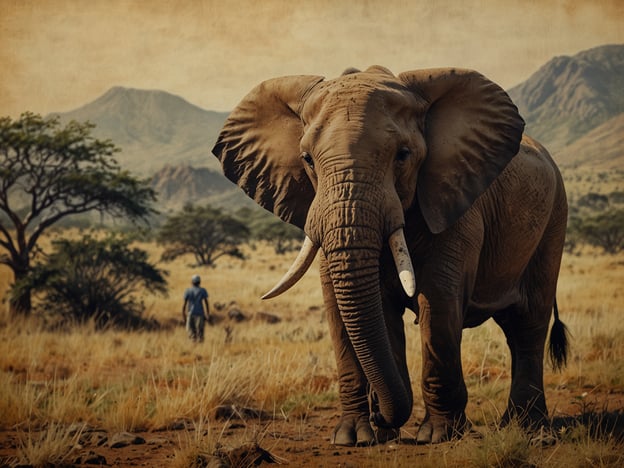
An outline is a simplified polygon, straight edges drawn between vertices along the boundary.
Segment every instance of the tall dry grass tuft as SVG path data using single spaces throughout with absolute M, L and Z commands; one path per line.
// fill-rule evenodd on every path
M 83 429 L 82 427 L 67 427 L 63 425 L 51 423 L 43 432 L 25 432 L 20 434 L 20 446 L 17 451 L 16 464 L 23 466 L 43 467 L 54 466 L 73 466 L 75 457 L 80 449 L 80 439 Z
M 500 467 L 513 467 L 536 466 L 532 459 L 533 455 L 531 449 L 531 439 L 527 432 L 515 422 L 502 429 L 485 431 L 482 437 L 478 439 L 470 439 L 464 448 L 466 457 L 469 461 L 469 465 L 479 468 Z
M 174 456 L 170 466 L 173 468 L 198 468 L 207 466 L 208 462 L 214 459 L 213 454 L 217 447 L 216 439 L 211 431 L 209 423 L 206 418 L 201 418 L 193 424 L 195 430 L 191 433 L 187 432 L 180 433 L 178 443 L 179 449 L 174 450 Z

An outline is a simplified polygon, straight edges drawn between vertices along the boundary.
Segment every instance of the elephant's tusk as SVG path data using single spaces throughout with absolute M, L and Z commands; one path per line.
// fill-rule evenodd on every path
M 401 284 L 405 292 L 410 297 L 414 297 L 416 288 L 415 277 L 413 267 L 405 239 L 403 229 L 398 229 L 390 236 L 389 241 L 390 248 L 395 262 Z
M 319 247 L 315 246 L 311 239 L 307 236 L 306 236 L 300 252 L 290 268 L 278 283 L 268 292 L 262 296 L 262 299 L 267 299 L 275 297 L 281 294 L 298 282 L 308 269 L 312 263 L 315 257 Z

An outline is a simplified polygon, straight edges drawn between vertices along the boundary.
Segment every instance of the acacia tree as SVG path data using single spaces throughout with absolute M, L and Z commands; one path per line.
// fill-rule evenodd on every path
M 97 140 L 91 134 L 94 124 L 71 122 L 62 127 L 58 117 L 45 119 L 33 113 L 23 113 L 19 119 L 13 120 L 9 117 L 0 117 L 0 245 L 5 251 L 0 257 L 0 263 L 7 265 L 13 272 L 15 282 L 21 281 L 29 272 L 41 235 L 49 228 L 62 219 L 70 216 L 94 211 L 133 221 L 146 218 L 155 211 L 150 207 L 156 196 L 147 181 L 137 179 L 126 171 L 122 171 L 113 156 L 119 149 L 109 140 Z M 24 289 L 21 294 L 12 298 L 10 306 L 13 313 L 29 314 L 31 307 L 30 290 Z
M 238 258 L 244 258 L 239 246 L 248 241 L 249 235 L 249 230 L 245 224 L 224 213 L 219 209 L 208 206 L 198 207 L 188 204 L 183 207 L 182 211 L 168 218 L 158 234 L 158 242 L 166 246 L 161 259 L 165 261 L 170 261 L 183 255 L 190 254 L 194 256 L 197 265 L 214 267 L 217 259 L 223 256 L 230 256 Z
M 603 249 L 606 254 L 616 254 L 624 249 L 624 210 L 618 209 L 611 209 L 592 216 L 588 216 L 577 221 L 573 225 L 577 231 L 580 238 L 589 244 Z

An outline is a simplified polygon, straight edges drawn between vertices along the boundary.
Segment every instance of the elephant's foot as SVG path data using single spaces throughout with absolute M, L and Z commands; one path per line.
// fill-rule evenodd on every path
M 363 414 L 357 415 L 343 415 L 340 421 L 333 431 L 330 443 L 334 445 L 345 446 L 369 446 L 378 443 L 384 443 L 389 441 L 398 439 L 400 434 L 400 429 L 379 428 L 375 428 L 370 424 L 368 416 Z
M 503 427 L 508 426 L 512 421 L 516 421 L 522 427 L 528 430 L 539 430 L 540 427 L 549 426 L 548 414 L 543 396 L 538 396 L 537 398 L 521 406 L 515 405 L 510 402 L 500 421 L 500 426 Z
M 343 415 L 340 421 L 335 428 L 331 437 L 330 443 L 334 445 L 347 446 L 368 446 L 376 443 L 375 433 L 369 422 L 368 414 L 356 414 L 354 415 Z
M 454 417 L 436 416 L 428 414 L 418 430 L 417 439 L 417 444 L 431 444 L 439 443 L 461 438 L 464 433 L 470 429 L 470 424 L 467 420 L 464 411 Z
M 556 443 L 558 436 L 557 431 L 552 427 L 552 423 L 548 418 L 546 412 L 540 411 L 526 412 L 522 413 L 516 409 L 510 410 L 508 409 L 504 414 L 498 426 L 504 428 L 514 424 L 526 431 L 530 439 L 532 445 L 537 446 L 550 446 Z

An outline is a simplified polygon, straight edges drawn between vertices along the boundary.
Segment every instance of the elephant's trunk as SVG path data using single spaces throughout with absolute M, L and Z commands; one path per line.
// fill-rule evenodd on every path
M 409 417 L 412 407 L 411 393 L 407 389 L 394 358 L 385 323 L 381 299 L 379 265 L 382 235 L 379 230 L 357 221 L 350 226 L 334 228 L 324 233 L 322 246 L 328 265 L 341 317 L 361 366 L 378 399 L 379 412 L 373 415 L 374 421 L 379 427 L 401 427 Z
M 264 298 L 274 297 L 289 288 L 303 275 L 313 259 L 319 245 L 323 249 L 341 317 L 350 340 L 361 366 L 377 398 L 378 412 L 372 415 L 375 423 L 381 427 L 401 427 L 409 417 L 412 407 L 411 392 L 401 375 L 394 357 L 384 318 L 380 285 L 380 255 L 384 240 L 388 240 L 401 282 L 407 295 L 413 296 L 415 289 L 414 275 L 402 228 L 403 216 L 398 199 L 389 202 L 376 186 L 369 184 L 355 184 L 351 182 L 335 184 L 319 192 L 324 195 L 311 208 L 306 229 L 309 234 L 295 263 L 282 279 Z

